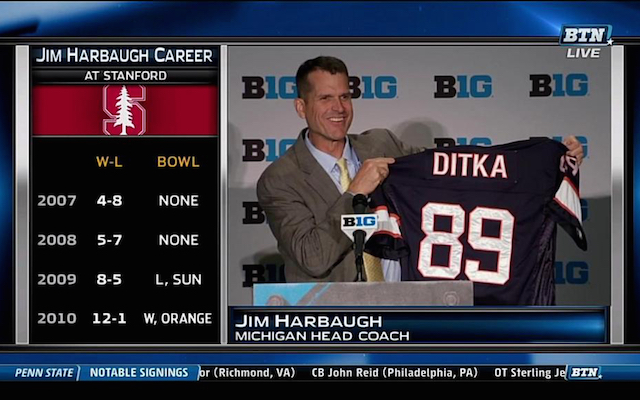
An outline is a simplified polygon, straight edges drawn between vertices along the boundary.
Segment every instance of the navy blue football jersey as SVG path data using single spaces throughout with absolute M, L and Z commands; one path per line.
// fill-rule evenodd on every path
M 385 182 L 371 195 L 370 206 L 379 216 L 378 230 L 367 242 L 367 252 L 387 259 L 401 259 L 402 281 L 469 280 L 474 282 L 474 301 L 476 305 L 555 305 L 554 269 L 556 225 L 560 224 L 583 251 L 587 248 L 586 237 L 582 227 L 578 166 L 575 158 L 565 155 L 567 148 L 559 142 L 544 137 L 491 147 L 462 146 L 434 149 L 396 159 Z

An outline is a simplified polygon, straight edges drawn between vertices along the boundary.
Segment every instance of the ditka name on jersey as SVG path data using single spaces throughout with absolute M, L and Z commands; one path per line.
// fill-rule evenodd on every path
M 491 162 L 487 163 L 490 154 L 468 153 L 457 153 L 433 152 L 433 176 L 444 176 L 446 175 L 456 177 L 460 176 L 466 177 L 500 178 L 507 179 L 508 175 L 504 155 L 498 154 L 493 158 Z
M 283 315 L 275 314 L 272 321 L 269 316 L 260 316 L 244 315 L 241 322 L 235 324 L 235 328 L 260 327 L 270 327 L 272 322 L 274 327 L 279 328 L 352 328 L 356 327 L 361 328 L 367 328 L 382 327 L 383 323 L 382 316 L 358 316 L 348 315 L 342 316 L 310 315 L 299 316 Z

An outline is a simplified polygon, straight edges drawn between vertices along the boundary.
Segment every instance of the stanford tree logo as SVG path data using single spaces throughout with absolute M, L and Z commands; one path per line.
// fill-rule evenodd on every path
M 146 131 L 146 109 L 139 103 L 146 100 L 146 87 L 139 85 L 107 85 L 103 87 L 103 110 L 110 117 L 103 120 L 103 134 L 113 136 L 138 136 L 143 135 Z

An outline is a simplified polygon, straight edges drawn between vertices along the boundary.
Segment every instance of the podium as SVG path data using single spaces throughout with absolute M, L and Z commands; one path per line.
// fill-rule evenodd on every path
M 260 306 L 416 306 L 473 306 L 473 283 L 468 281 L 432 281 L 428 282 L 376 282 L 368 283 L 360 282 L 348 283 L 338 282 L 300 283 L 263 284 L 255 284 L 253 292 L 253 306 Z

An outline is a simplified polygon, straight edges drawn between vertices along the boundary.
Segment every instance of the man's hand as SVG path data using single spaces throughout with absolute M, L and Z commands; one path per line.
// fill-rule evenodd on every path
M 572 136 L 567 137 L 563 143 L 569 149 L 566 154 L 577 158 L 578 165 L 581 165 L 584 156 L 583 145 L 578 141 L 576 137 L 572 135 Z
M 353 179 L 349 187 L 348 191 L 354 194 L 362 194 L 367 196 L 373 192 L 377 187 L 389 174 L 389 169 L 388 165 L 394 163 L 396 159 L 390 158 L 373 158 L 365 161 L 356 175 Z

